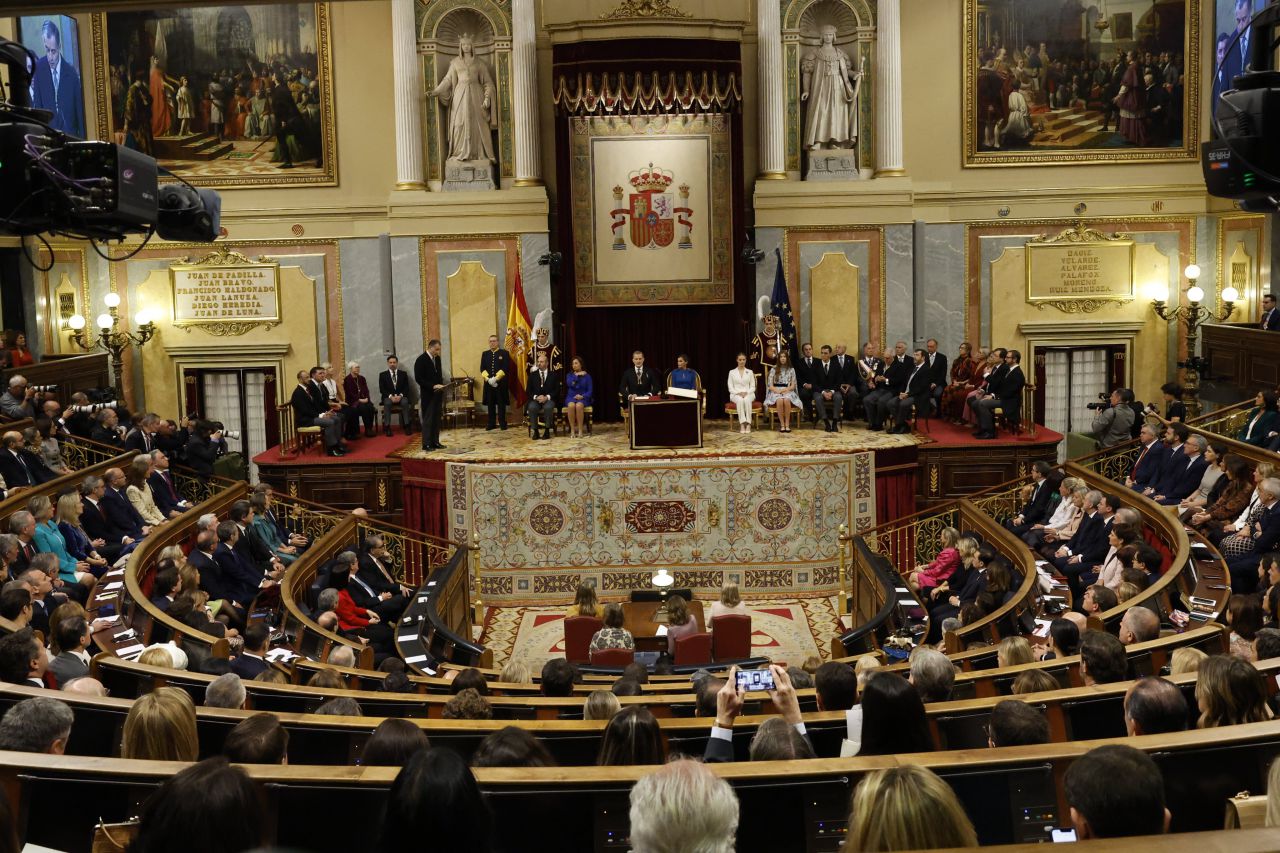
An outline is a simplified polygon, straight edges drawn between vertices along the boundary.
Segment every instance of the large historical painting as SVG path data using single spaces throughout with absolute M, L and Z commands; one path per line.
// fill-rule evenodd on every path
M 577 305 L 582 306 L 713 303 L 732 303 L 732 286 L 730 121 L 726 115 L 695 115 L 571 118 L 573 232 Z
M 48 111 L 52 116 L 48 123 L 55 129 L 78 138 L 84 138 L 86 131 L 78 28 L 75 19 L 64 15 L 46 15 L 17 18 L 16 23 L 17 40 L 36 55 L 37 60 L 30 87 L 31 102 L 34 107 Z
M 1192 160 L 1197 158 L 1200 71 L 1199 60 L 1199 8 L 1192 0 L 965 0 L 964 100 L 965 118 L 965 167 L 982 166 Z
M 337 177 L 332 59 L 327 6 L 319 2 L 271 5 L 231 5 L 145 11 L 111 12 L 93 17 L 99 135 L 155 156 L 161 165 L 194 184 L 217 187 L 335 184 Z

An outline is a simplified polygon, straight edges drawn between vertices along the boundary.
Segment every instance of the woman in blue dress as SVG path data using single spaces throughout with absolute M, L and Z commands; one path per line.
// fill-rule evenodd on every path
M 581 358 L 575 355 L 571 361 L 571 366 L 565 381 L 565 402 L 571 437 L 578 438 L 582 437 L 585 423 L 585 408 L 592 406 L 593 392 L 592 377 L 586 372 Z
M 679 354 L 676 359 L 677 365 L 676 369 L 671 372 L 669 382 L 671 387 L 689 390 L 696 390 L 697 373 L 688 368 L 688 360 L 686 354 Z

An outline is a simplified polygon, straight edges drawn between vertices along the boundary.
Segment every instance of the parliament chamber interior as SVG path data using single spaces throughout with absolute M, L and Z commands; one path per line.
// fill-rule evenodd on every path
M 1072 843 L 1085 850 L 1280 851 L 1280 322 L 1271 267 L 1280 245 L 1279 2 L 1252 0 L 263 0 L 6 0 L 0 21 L 0 851 L 566 851 L 847 853 Z

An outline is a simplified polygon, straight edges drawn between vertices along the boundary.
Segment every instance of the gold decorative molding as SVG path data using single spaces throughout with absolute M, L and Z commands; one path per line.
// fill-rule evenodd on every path
M 1109 234 L 1086 226 L 1082 220 L 1073 224 L 1052 238 L 1042 234 L 1032 238 L 1027 242 L 1034 243 L 1050 244 L 1059 243 L 1086 243 L 1119 241 L 1132 240 L 1132 235 L 1113 232 Z
M 176 326 L 189 333 L 194 328 L 199 328 L 206 333 L 216 336 L 238 336 L 243 335 L 259 327 L 269 330 L 278 326 L 278 322 L 210 322 L 206 323 L 189 323 Z
M 676 7 L 668 0 L 622 0 L 614 10 L 600 15 L 601 19 L 668 18 L 691 18 L 691 14 Z
M 1029 302 L 1041 311 L 1046 307 L 1053 307 L 1065 313 L 1093 313 L 1108 305 L 1118 306 L 1134 301 L 1133 298 L 1119 298 L 1095 299 L 1090 298 L 1077 300 L 1058 300 L 1044 301 L 1040 300 Z

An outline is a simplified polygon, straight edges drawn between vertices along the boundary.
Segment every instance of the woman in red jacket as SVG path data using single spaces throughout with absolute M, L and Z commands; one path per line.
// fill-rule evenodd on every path
M 350 570 L 341 564 L 330 573 L 330 586 L 338 590 L 338 601 L 335 609 L 339 626 L 345 633 L 366 639 L 375 651 L 375 656 L 381 658 L 391 653 L 392 645 L 392 629 L 383 623 L 375 612 L 359 606 L 349 592 Z
M 28 348 L 25 334 L 21 331 L 14 333 L 6 348 L 8 352 L 9 367 L 22 367 L 34 364 L 35 360 Z

